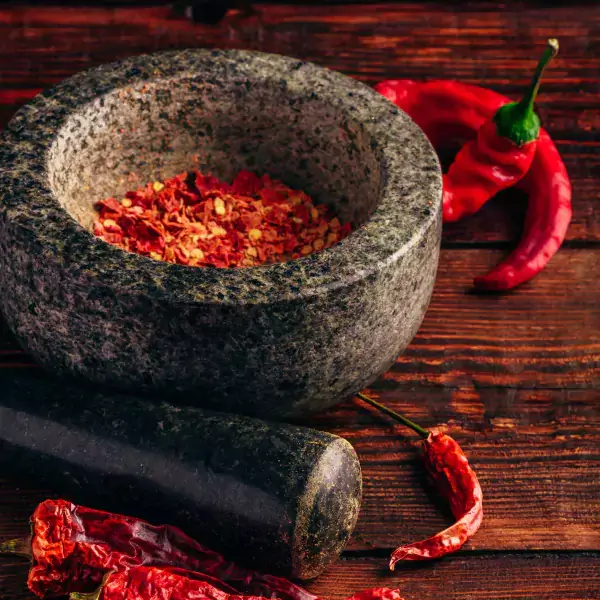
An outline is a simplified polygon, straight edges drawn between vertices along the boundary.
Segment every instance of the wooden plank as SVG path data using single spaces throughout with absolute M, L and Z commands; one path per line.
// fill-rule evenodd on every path
M 467 546 L 466 550 L 600 550 L 600 390 L 421 389 L 406 391 L 377 391 L 375 386 L 372 392 L 380 396 L 382 402 L 426 427 L 439 426 L 455 437 L 464 448 L 481 481 L 485 499 L 485 516 L 482 528 Z M 424 538 L 443 528 L 451 519 L 427 482 L 415 447 L 416 437 L 407 430 L 360 403 L 347 403 L 336 409 L 306 420 L 302 424 L 329 431 L 347 438 L 357 451 L 363 468 L 364 495 L 359 521 L 348 550 L 377 550 L 384 554 L 402 543 Z M 54 494 L 50 491 L 6 481 L 0 483 L 0 540 L 26 535 L 28 518 L 37 503 Z
M 340 600 L 360 590 L 376 586 L 398 587 L 406 600 L 438 600 L 442 598 L 450 600 L 592 600 L 600 597 L 600 557 L 596 555 L 575 555 L 545 555 L 535 556 L 517 555 L 483 556 L 463 558 L 459 557 L 449 558 L 433 563 L 397 568 L 396 574 L 390 574 L 386 569 L 386 559 L 366 559 L 342 560 L 329 572 L 307 587 L 327 600 Z
M 597 251 L 592 249 L 572 250 L 562 249 L 536 280 L 505 294 L 472 294 L 471 284 L 473 275 L 484 272 L 502 259 L 505 253 L 489 250 L 469 251 L 443 250 L 432 302 L 417 336 L 404 354 L 384 377 L 390 388 L 418 384 L 441 386 L 493 387 L 498 386 L 539 388 L 586 387 L 600 383 L 600 262 Z
M 440 426 L 462 445 L 479 477 L 485 497 L 485 516 L 482 528 L 465 549 L 472 550 L 600 550 L 600 390 L 429 389 L 421 388 L 408 391 L 379 391 L 375 385 L 372 391 L 387 405 L 426 427 Z M 409 430 L 361 403 L 343 405 L 334 411 L 313 418 L 305 424 L 341 435 L 350 441 L 358 453 L 363 470 L 364 488 L 363 503 L 358 524 L 349 549 L 391 549 L 401 544 L 425 538 L 442 529 L 452 520 L 427 483 L 415 445 L 416 437 Z
M 471 294 L 472 277 L 489 269 L 503 257 L 505 252 L 487 249 L 471 250 L 447 249 L 442 252 L 433 298 L 420 330 L 406 352 L 384 376 L 378 385 L 386 389 L 410 389 L 413 385 L 478 388 L 502 386 L 521 388 L 580 388 L 600 385 L 600 262 L 598 249 L 562 249 L 542 273 L 533 281 L 507 294 Z M 5 333 L 0 342 L 0 366 L 31 364 L 30 360 L 18 350 L 16 343 Z
M 339 561 L 327 573 L 305 586 L 325 600 L 343 600 L 357 591 L 373 587 L 385 587 L 398 588 L 406 600 L 475 600 L 592 600 L 600 597 L 600 556 L 596 554 L 573 553 L 568 554 L 516 555 L 501 555 L 462 557 L 451 557 L 432 563 L 398 567 L 394 575 L 386 571 L 386 558 L 345 558 Z M 27 591 L 25 584 L 28 566 L 24 560 L 0 558 L 0 599 L 5 600 L 34 600 L 34 596 Z
M 51 85 L 80 70 L 129 55 L 169 48 L 200 47 L 244 48 L 292 55 L 336 69 L 370 84 L 385 78 L 449 78 L 489 86 L 514 98 L 522 92 L 530 76 L 533 63 L 545 38 L 552 36 L 560 37 L 561 53 L 546 76 L 538 104 L 545 124 L 557 141 L 574 184 L 574 219 L 567 238 L 573 241 L 600 241 L 600 222 L 594 215 L 598 207 L 598 178 L 600 174 L 600 144 L 595 133 L 600 125 L 597 107 L 600 90 L 595 53 L 600 17 L 600 7 L 586 6 L 584 20 L 579 12 L 567 6 L 550 10 L 517 2 L 506 2 L 501 12 L 494 3 L 473 3 L 459 6 L 430 2 L 326 7 L 319 5 L 259 5 L 261 18 L 242 19 L 235 13 L 216 26 L 196 25 L 186 20 L 173 18 L 168 7 L 75 7 L 65 10 L 59 7 L 9 7 L 0 9 L 0 56 L 10 56 L 0 75 L 0 125 L 4 125 L 14 110 L 36 91 Z M 518 235 L 524 209 L 524 198 L 512 191 L 476 217 L 447 228 L 445 239 L 462 244 L 514 240 Z

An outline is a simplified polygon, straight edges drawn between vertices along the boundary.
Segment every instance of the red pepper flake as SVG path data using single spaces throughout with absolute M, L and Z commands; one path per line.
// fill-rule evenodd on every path
M 279 262 L 301 257 L 332 246 L 352 232 L 351 223 L 342 224 L 326 205 L 315 205 L 309 196 L 265 175 L 261 177 L 247 171 L 241 171 L 230 185 L 214 177 L 196 172 L 184 173 L 163 181 L 155 181 L 137 190 L 127 192 L 121 202 L 112 197 L 95 203 L 99 214 L 93 230 L 97 236 L 128 251 L 148 256 L 153 259 L 193 266 L 244 267 Z

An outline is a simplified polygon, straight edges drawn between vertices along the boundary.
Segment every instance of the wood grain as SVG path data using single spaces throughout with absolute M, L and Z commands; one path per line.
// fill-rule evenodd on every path
M 559 391 L 555 390 L 461 389 L 393 391 L 376 392 L 375 386 L 371 392 L 387 405 L 426 427 L 440 426 L 462 445 L 479 477 L 485 497 L 485 518 L 480 533 L 466 546 L 468 550 L 521 550 L 599 549 L 600 543 L 600 390 Z M 413 540 L 424 539 L 453 521 L 447 511 L 427 484 L 415 444 L 417 440 L 411 432 L 359 402 L 341 407 L 334 412 L 313 418 L 308 424 L 341 435 L 351 442 L 360 457 L 364 478 L 363 507 L 350 549 L 390 549 Z
M 374 586 L 398 587 L 406 600 L 438 600 L 442 598 L 450 600 L 559 600 L 592 600 L 600 597 L 600 559 L 599 555 L 566 555 L 545 556 L 484 556 L 464 558 L 456 557 L 426 565 L 410 565 L 391 574 L 386 569 L 386 560 L 341 560 L 334 569 L 309 587 L 314 592 L 332 600 L 341 600 L 356 591 Z
M 546 74 L 538 104 L 545 125 L 556 140 L 572 179 L 574 190 L 574 219 L 567 238 L 572 242 L 600 241 L 600 221 L 593 216 L 599 206 L 596 182 L 600 174 L 600 145 L 598 141 L 600 88 L 597 59 L 600 6 L 586 6 L 585 17 L 568 6 L 549 9 L 517 2 L 499 11 L 495 3 L 473 3 L 456 5 L 432 2 L 414 2 L 326 7 L 321 5 L 258 5 L 261 17 L 242 18 L 234 13 L 217 26 L 196 25 L 184 19 L 174 18 L 167 6 L 133 7 L 29 7 L 25 5 L 0 9 L 0 56 L 10 57 L 0 70 L 0 126 L 6 123 L 11 114 L 33 94 L 82 69 L 127 56 L 162 49 L 193 47 L 243 48 L 296 56 L 343 72 L 370 84 L 386 78 L 449 78 L 488 86 L 515 98 L 522 93 L 546 37 L 559 37 L 562 51 Z M 504 242 L 518 237 L 526 199 L 511 191 L 474 218 L 447 228 L 445 239 L 459 243 Z
M 458 555 L 430 564 L 406 565 L 393 574 L 385 569 L 390 550 L 398 544 L 427 536 L 452 519 L 426 482 L 414 444 L 414 435 L 368 408 L 351 402 L 303 423 L 347 437 L 356 449 L 363 468 L 364 500 L 357 528 L 342 560 L 309 587 L 326 599 L 341 600 L 357 590 L 377 585 L 399 586 L 406 600 L 449 598 L 475 600 L 600 599 L 600 189 L 599 95 L 600 5 L 591 3 L 505 2 L 431 2 L 361 3 L 311 2 L 259 4 L 260 18 L 241 18 L 235 12 L 217 26 L 209 27 L 174 18 L 167 6 L 126 0 L 97 6 L 3 3 L 0 8 L 0 128 L 31 96 L 80 70 L 126 56 L 162 49 L 193 47 L 243 48 L 293 55 L 341 71 L 368 84 L 387 78 L 447 78 L 485 85 L 516 99 L 528 81 L 535 61 L 547 37 L 559 37 L 562 52 L 546 75 L 538 103 L 543 122 L 556 141 L 573 181 L 574 215 L 565 246 L 538 278 L 507 295 L 478 295 L 471 292 L 472 275 L 484 272 L 505 256 L 520 234 L 527 198 L 513 190 L 501 194 L 472 218 L 444 228 L 444 247 L 432 303 L 417 336 L 395 366 L 368 391 L 426 427 L 440 425 L 462 444 L 481 480 L 485 498 L 485 520 L 479 533 Z M 0 539 L 27 534 L 27 519 L 37 503 L 53 492 L 13 481 L 0 481 Z M 0 600 L 34 600 L 25 587 L 27 563 L 0 556 Z M 36 369 L 0 321 L 0 369 Z
M 562 249 L 535 280 L 508 294 L 484 295 L 471 293 L 472 277 L 489 269 L 505 255 L 503 251 L 485 249 L 471 250 L 443 249 L 431 304 L 417 335 L 406 351 L 380 381 L 379 386 L 389 390 L 401 390 L 417 385 L 432 387 L 467 387 L 486 388 L 500 386 L 527 388 L 580 388 L 600 385 L 600 262 L 597 249 L 584 248 L 580 249 Z M 0 368 L 33 363 L 18 348 L 3 326 L 5 332 L 0 339 Z

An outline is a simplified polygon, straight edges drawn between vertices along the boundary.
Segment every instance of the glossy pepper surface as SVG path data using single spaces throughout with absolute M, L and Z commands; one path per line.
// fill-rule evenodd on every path
M 479 210 L 483 204 L 500 191 L 518 183 L 528 171 L 536 152 L 540 129 L 540 121 L 533 108 L 543 70 L 558 50 L 558 42 L 553 39 L 548 41 L 548 46 L 539 63 L 527 94 L 520 102 L 505 104 L 498 109 L 491 120 L 484 123 L 478 131 L 476 139 L 466 143 L 459 152 L 444 178 L 443 208 L 444 220 L 448 222 L 456 221 Z
M 476 277 L 474 283 L 476 287 L 489 290 L 508 290 L 528 281 L 541 271 L 560 247 L 566 235 L 572 214 L 572 191 L 566 168 L 555 145 L 546 131 L 541 129 L 536 152 L 529 171 L 515 186 L 528 194 L 529 201 L 522 237 L 513 252 L 487 275 Z M 491 120 L 498 109 L 510 102 L 508 98 L 491 90 L 478 86 L 451 81 L 435 80 L 421 83 L 410 80 L 391 80 L 379 83 L 375 88 L 407 113 L 423 130 L 436 149 L 440 149 L 453 140 L 473 140 L 482 126 Z

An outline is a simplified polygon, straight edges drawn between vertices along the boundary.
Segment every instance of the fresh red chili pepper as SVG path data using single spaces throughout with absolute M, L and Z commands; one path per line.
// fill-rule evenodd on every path
M 225 560 L 221 555 L 204 547 L 178 529 L 167 525 L 155 526 L 136 518 L 114 514 L 79 506 L 63 500 L 46 500 L 38 505 L 31 519 L 32 535 L 29 539 L 0 543 L 0 552 L 20 553 L 29 556 L 33 561 L 28 580 L 29 589 L 40 597 L 65 595 L 74 591 L 88 591 L 93 589 L 110 570 L 124 570 L 141 565 L 170 565 L 201 572 L 207 576 L 223 582 L 240 590 L 244 593 L 268 597 L 275 596 L 282 600 L 317 600 L 316 596 L 285 579 L 250 571 Z
M 517 246 L 509 256 L 485 276 L 476 277 L 474 283 L 478 288 L 493 290 L 507 290 L 528 281 L 541 271 L 560 247 L 565 237 L 572 215 L 571 199 L 572 191 L 567 171 L 555 145 L 546 131 L 542 129 L 534 158 L 529 171 L 515 186 L 528 194 L 529 199 L 523 234 Z M 374 88 L 407 112 L 423 130 L 437 150 L 450 140 L 471 140 L 500 107 L 508 103 L 509 99 L 496 92 L 478 86 L 450 81 L 437 80 L 420 83 L 409 80 L 383 81 Z
M 475 277 L 474 284 L 477 288 L 488 290 L 509 290 L 531 279 L 543 269 L 558 250 L 564 241 L 572 216 L 572 188 L 566 168 L 555 145 L 548 134 L 542 129 L 535 158 L 529 172 L 518 186 L 528 194 L 529 202 L 522 236 L 518 244 L 509 256 L 486 275 Z
M 202 578 L 199 574 L 179 569 L 169 569 L 141 566 L 124 571 L 108 574 L 99 589 L 92 593 L 74 593 L 70 594 L 70 600 L 211 600 L 266 600 L 256 596 L 247 596 L 231 594 L 215 588 Z M 346 600 L 402 600 L 398 590 L 393 590 L 386 588 L 377 588 L 357 593 Z
M 451 222 L 475 213 L 496 193 L 515 184 L 528 172 L 534 157 L 540 130 L 540 121 L 533 108 L 543 70 L 558 50 L 558 41 L 551 39 L 538 65 L 528 92 L 520 102 L 506 104 L 499 108 L 492 119 L 484 123 L 478 132 L 476 140 L 469 141 L 458 153 L 444 178 L 443 209 L 444 221 Z
M 423 436 L 424 465 L 441 495 L 449 502 L 453 514 L 457 520 L 451 527 L 425 540 L 402 546 L 396 549 L 391 556 L 390 567 L 393 570 L 396 563 L 402 560 L 425 560 L 437 558 L 456 551 L 463 546 L 465 542 L 475 534 L 481 525 L 483 514 L 482 504 L 483 500 L 482 491 L 476 475 L 470 466 L 466 457 L 457 442 L 447 435 L 436 431 L 428 431 L 369 397 L 359 393 L 359 398 L 398 420 Z

